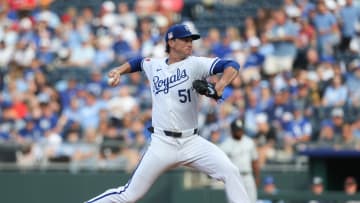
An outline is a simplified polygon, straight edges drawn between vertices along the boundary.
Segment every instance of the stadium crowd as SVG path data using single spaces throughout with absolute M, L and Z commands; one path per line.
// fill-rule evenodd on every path
M 46 1 L 30 8 L 19 8 L 4 0 L 0 6 L 0 90 L 0 146 L 12 144 L 20 147 L 15 160 L 20 166 L 30 166 L 52 162 L 69 162 L 77 166 L 109 168 L 122 166 L 130 170 L 134 167 L 150 136 L 147 128 L 151 123 L 151 97 L 147 82 L 141 72 L 124 76 L 121 85 L 112 89 L 106 83 L 106 71 L 116 64 L 120 64 L 132 57 L 141 56 L 165 57 L 164 33 L 169 25 L 178 22 L 185 23 L 196 32 L 196 24 L 189 18 L 179 15 L 183 6 L 183 1 L 170 1 L 174 5 L 168 6 L 167 1 L 145 0 L 136 0 L 131 7 L 126 3 L 103 2 L 99 11 L 86 7 L 79 9 L 71 7 L 59 14 L 50 9 L 51 1 Z M 229 124 L 236 116 L 244 119 L 246 134 L 256 140 L 262 166 L 269 162 L 293 162 L 298 151 L 308 148 L 324 148 L 360 150 L 360 60 L 342 60 L 337 57 L 343 53 L 360 56 L 360 10 L 356 0 L 301 1 L 285 0 L 283 5 L 276 9 L 258 8 L 257 13 L 246 18 L 243 27 L 229 27 L 223 31 L 213 26 L 199 41 L 194 42 L 194 54 L 236 59 L 241 65 L 241 73 L 224 92 L 221 104 L 206 98 L 201 97 L 199 124 L 201 135 L 217 144 L 229 137 Z M 77 74 L 53 79 L 49 75 L 59 69 L 76 70 Z M 90 75 L 83 80 L 79 80 L 84 72 Z M 210 9 L 209 5 L 204 3 L 204 9 Z M 216 82 L 217 76 L 211 79 Z

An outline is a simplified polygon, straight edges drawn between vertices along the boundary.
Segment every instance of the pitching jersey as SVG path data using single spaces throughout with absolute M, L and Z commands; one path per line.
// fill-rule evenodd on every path
M 219 58 L 213 58 L 190 56 L 183 60 L 169 65 L 167 63 L 167 58 L 154 59 L 152 58 L 144 58 L 141 62 L 141 68 L 145 73 L 150 83 L 152 95 L 152 125 L 165 130 L 178 131 L 182 131 L 198 127 L 198 115 L 197 106 L 198 94 L 192 88 L 192 82 L 197 79 L 202 79 L 214 74 L 213 69 L 220 60 Z

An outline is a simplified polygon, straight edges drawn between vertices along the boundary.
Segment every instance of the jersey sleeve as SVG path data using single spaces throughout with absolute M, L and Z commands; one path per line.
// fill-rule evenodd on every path
M 194 73 L 195 77 L 198 79 L 202 79 L 214 74 L 213 72 L 214 68 L 216 65 L 220 60 L 220 59 L 216 57 L 217 58 L 199 57 L 195 57 L 194 66 L 195 64 Z
M 211 75 L 215 75 L 216 74 L 221 73 L 227 68 L 231 66 L 232 67 L 238 70 L 240 69 L 240 65 L 236 62 L 232 60 L 225 60 L 218 58 L 197 57 L 195 71 L 196 71 L 195 76 L 196 74 L 198 78 L 205 78 Z
M 127 62 L 129 63 L 131 68 L 131 72 L 135 72 L 142 71 L 142 67 L 144 59 L 143 57 L 137 57 L 132 59 L 131 59 Z
M 154 59 L 147 58 L 143 58 L 142 62 L 141 63 L 141 70 L 144 71 L 147 76 L 150 77 L 152 73 L 151 69 L 152 65 L 152 64 L 154 61 Z

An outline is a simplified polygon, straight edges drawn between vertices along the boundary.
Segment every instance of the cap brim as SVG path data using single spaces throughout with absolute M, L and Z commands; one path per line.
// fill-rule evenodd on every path
M 192 34 L 188 35 L 185 35 L 177 38 L 184 38 L 191 37 L 193 41 L 194 40 L 200 39 L 200 35 L 198 34 Z
M 193 40 L 197 40 L 201 38 L 199 34 L 192 34 L 191 37 Z

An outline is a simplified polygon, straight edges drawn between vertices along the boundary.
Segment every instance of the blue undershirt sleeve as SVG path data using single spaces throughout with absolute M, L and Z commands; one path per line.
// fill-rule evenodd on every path
M 131 68 L 131 72 L 137 72 L 142 71 L 142 64 L 144 57 L 138 57 L 131 59 L 127 62 L 130 64 Z
M 237 70 L 238 70 L 240 69 L 240 65 L 236 62 L 232 60 L 221 60 L 217 62 L 214 67 L 212 72 L 213 72 L 212 74 L 222 73 L 225 69 L 229 67 L 233 67 Z

